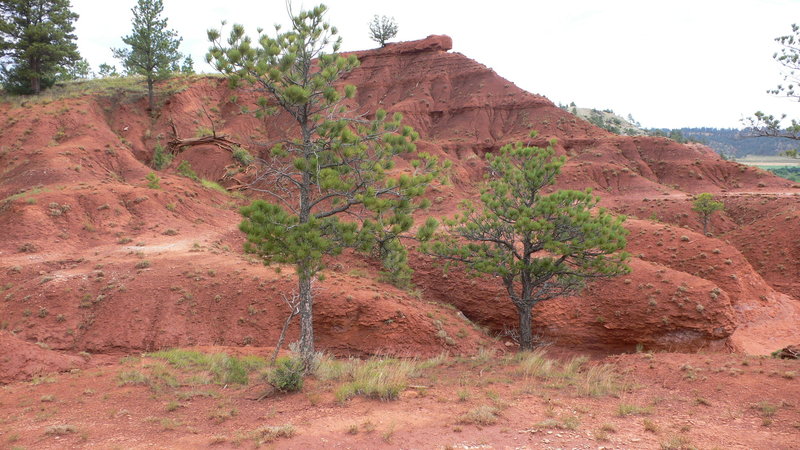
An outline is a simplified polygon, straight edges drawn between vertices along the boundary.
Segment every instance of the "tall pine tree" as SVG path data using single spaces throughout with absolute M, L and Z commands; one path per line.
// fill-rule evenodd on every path
M 262 257 L 265 264 L 282 263 L 293 265 L 298 279 L 297 305 L 300 324 L 299 348 L 307 367 L 314 355 L 313 306 L 313 284 L 324 267 L 324 256 L 340 254 L 346 246 L 379 254 L 394 276 L 407 277 L 408 271 L 405 249 L 399 242 L 400 235 L 411 229 L 413 211 L 428 204 L 422 195 L 433 178 L 437 163 L 430 155 L 419 154 L 420 160 L 413 160 L 411 173 L 393 177 L 388 173 L 394 166 L 394 156 L 415 150 L 416 131 L 401 124 L 402 115 L 387 116 L 385 111 L 377 110 L 372 121 L 348 109 L 346 99 L 355 96 L 355 86 L 341 86 L 341 78 L 359 65 L 357 56 L 338 54 L 341 39 L 336 37 L 337 30 L 324 20 L 326 6 L 320 5 L 291 17 L 291 27 L 285 32 L 276 31 L 275 38 L 261 33 L 256 42 L 247 37 L 242 25 L 235 25 L 227 40 L 216 30 L 208 30 L 209 39 L 214 44 L 206 58 L 235 85 L 241 82 L 254 86 L 260 95 L 258 115 L 265 110 L 281 111 L 293 119 L 285 139 L 275 142 L 253 189 L 264 193 L 270 201 L 257 200 L 241 210 L 245 219 L 239 228 L 248 235 L 245 249 Z
M 2 80 L 5 90 L 16 93 L 30 93 L 37 94 L 55 81 L 57 72 L 73 65 L 80 60 L 73 23 L 79 16 L 71 11 L 70 0 L 1 0 L 0 5 L 0 59 L 2 63 Z
M 167 28 L 167 18 L 160 18 L 163 11 L 163 5 L 161 0 L 138 0 L 138 5 L 132 8 L 133 16 L 133 28 L 131 34 L 122 38 L 123 42 L 130 47 L 122 49 L 112 49 L 115 58 L 120 59 L 127 73 L 141 75 L 146 78 L 148 90 L 148 104 L 150 111 L 154 110 L 154 83 L 169 76 L 174 66 L 182 57 L 178 50 L 181 40 L 176 31 Z

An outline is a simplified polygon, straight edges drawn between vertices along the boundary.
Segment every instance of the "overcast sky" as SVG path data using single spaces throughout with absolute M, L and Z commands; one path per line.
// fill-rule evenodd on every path
M 611 109 L 624 116 L 630 113 L 646 128 L 706 126 L 740 128 L 740 119 L 760 110 L 775 114 L 785 112 L 797 118 L 800 104 L 765 94 L 781 82 L 780 67 L 771 57 L 780 48 L 773 38 L 789 33 L 791 23 L 800 21 L 800 0 L 629 0 L 427 1 L 327 0 L 329 22 L 339 28 L 344 50 L 360 50 L 377 46 L 368 37 L 367 24 L 375 14 L 395 17 L 400 29 L 395 41 L 420 39 L 432 34 L 447 34 L 453 38 L 453 50 L 481 62 L 524 89 L 545 96 L 556 103 L 574 102 L 580 107 Z M 163 0 L 169 25 L 183 37 L 181 51 L 193 55 L 197 71 L 212 71 L 203 58 L 208 47 L 205 30 L 218 27 L 221 20 L 243 24 L 253 36 L 259 26 L 271 31 L 275 23 L 286 23 L 285 0 Z M 73 10 L 81 16 L 76 23 L 79 49 L 95 69 L 101 62 L 114 62 L 109 48 L 122 46 L 121 37 L 130 33 L 131 10 L 137 0 L 72 0 Z M 318 2 L 294 0 L 295 9 L 314 6 Z

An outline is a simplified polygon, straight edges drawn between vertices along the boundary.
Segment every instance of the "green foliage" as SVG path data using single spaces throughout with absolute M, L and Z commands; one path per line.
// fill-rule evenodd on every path
M 382 47 L 386 45 L 386 41 L 396 36 L 398 31 L 398 25 L 393 17 L 381 16 L 375 15 L 369 25 L 369 31 L 370 39 L 380 44 Z
M 489 171 L 481 191 L 481 208 L 467 201 L 461 204 L 461 213 L 445 223 L 445 233 L 440 233 L 421 247 L 423 251 L 464 267 L 474 274 L 487 274 L 500 277 L 519 313 L 521 346 L 524 351 L 532 346 L 530 314 L 533 306 L 539 302 L 580 292 L 586 279 L 615 276 L 630 271 L 625 262 L 629 256 L 624 251 L 627 231 L 623 226 L 624 216 L 613 216 L 601 208 L 592 213 L 600 200 L 589 191 L 562 190 L 546 195 L 541 192 L 545 187 L 553 184 L 564 162 L 565 157 L 555 157 L 554 147 L 540 148 L 517 143 L 504 146 L 495 154 L 487 155 Z M 427 241 L 436 222 L 429 218 L 428 227 L 420 237 Z
M 800 167 L 765 167 L 765 169 L 771 172 L 780 177 L 796 182 L 800 182 Z
M 43 89 L 52 85 L 56 79 L 59 71 L 71 67 L 80 60 L 73 23 L 79 16 L 71 11 L 70 0 L 7 0 L 0 3 L 0 55 L 9 65 L 4 65 L 0 73 L 4 89 L 8 92 L 22 94 L 37 94 Z
M 181 63 L 180 72 L 183 74 L 195 74 L 193 58 L 189 55 L 184 58 L 182 65 Z
M 205 179 L 201 179 L 200 181 L 202 186 L 206 188 L 211 189 L 216 191 L 227 195 L 229 194 L 228 190 L 216 182 L 209 180 Z
M 684 144 L 692 142 L 701 143 L 705 144 L 705 141 L 694 136 L 686 136 L 681 129 L 652 129 L 648 131 L 648 135 L 652 136 L 661 137 L 665 137 L 670 139 L 676 142 Z
M 186 160 L 182 160 L 179 164 L 176 169 L 179 174 L 183 176 L 191 179 L 194 181 L 201 181 L 196 173 L 192 168 L 190 163 Z
M 82 58 L 70 65 L 60 67 L 55 76 L 57 81 L 62 81 L 83 80 L 93 78 L 94 74 L 91 69 L 89 62 L 86 59 Z
M 174 156 L 172 153 L 166 152 L 163 146 L 159 143 L 157 143 L 154 149 L 153 156 L 151 164 L 154 169 L 158 170 L 162 170 L 168 166 L 171 162 Z
M 289 357 L 282 357 L 276 360 L 276 366 L 268 375 L 268 381 L 278 390 L 284 392 L 294 392 L 302 390 L 303 384 L 304 366 L 303 361 L 297 358 Z
M 122 38 L 123 42 L 130 48 L 112 49 L 115 58 L 120 59 L 128 74 L 143 75 L 147 80 L 150 110 L 154 109 L 153 86 L 154 82 L 170 75 L 176 63 L 182 56 L 178 51 L 181 40 L 175 31 L 167 29 L 167 19 L 160 16 L 163 11 L 163 5 L 161 0 L 138 0 L 137 6 L 132 9 L 133 17 L 131 34 Z
M 155 173 L 151 172 L 146 175 L 145 179 L 147 180 L 147 187 L 153 189 L 160 189 L 160 177 L 158 177 Z
M 149 354 L 148 356 L 166 361 L 175 368 L 193 372 L 202 371 L 209 375 L 212 382 L 220 384 L 240 384 L 245 385 L 249 383 L 248 373 L 266 366 L 266 361 L 262 358 L 251 356 L 245 356 L 240 358 L 230 356 L 224 353 L 204 353 L 192 350 L 172 349 Z
M 106 63 L 101 63 L 98 68 L 98 76 L 102 78 L 114 77 L 118 77 L 120 75 L 117 71 L 116 66 L 110 65 Z
M 715 201 L 712 194 L 708 193 L 701 193 L 694 198 L 692 205 L 692 210 L 697 212 L 703 225 L 703 232 L 705 235 L 708 231 L 708 224 L 713 213 L 724 209 L 724 203 L 717 201 Z
M 389 118 L 385 111 L 377 111 L 373 120 L 367 121 L 346 109 L 342 100 L 355 95 L 355 86 L 341 86 L 339 79 L 360 64 L 356 56 L 337 54 L 341 42 L 336 29 L 324 20 L 325 6 L 321 5 L 291 17 L 291 27 L 284 33 L 278 26 L 274 37 L 261 33 L 255 42 L 246 35 L 243 25 L 234 25 L 228 38 L 223 40 L 219 30 L 209 30 L 208 35 L 212 45 L 206 60 L 227 76 L 232 86 L 246 83 L 254 86 L 262 95 L 258 100 L 257 116 L 281 110 L 293 119 L 295 128 L 287 133 L 298 138 L 285 140 L 272 147 L 257 189 L 268 194 L 271 201 L 256 201 L 241 210 L 244 220 L 239 228 L 248 235 L 245 249 L 262 257 L 265 263 L 288 263 L 296 266 L 302 307 L 300 348 L 304 358 L 313 356 L 313 339 L 311 282 L 323 267 L 322 256 L 339 254 L 345 246 L 373 252 L 398 264 L 404 264 L 404 258 L 395 256 L 401 247 L 397 241 L 413 225 L 412 212 L 428 204 L 421 196 L 436 174 L 437 160 L 422 153 L 419 159 L 412 161 L 413 172 L 394 178 L 388 176 L 397 155 L 414 151 L 417 133 L 408 126 L 402 126 L 400 113 Z M 338 215 L 355 211 L 362 221 L 339 221 Z
M 241 164 L 245 166 L 252 164 L 255 160 L 252 154 L 250 154 L 247 150 L 243 148 L 238 146 L 234 146 L 232 154 L 233 158 Z

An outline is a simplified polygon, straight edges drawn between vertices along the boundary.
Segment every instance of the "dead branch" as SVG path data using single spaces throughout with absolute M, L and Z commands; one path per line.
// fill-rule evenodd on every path
M 234 148 L 240 146 L 236 142 L 229 140 L 226 135 L 214 136 L 210 135 L 191 138 L 175 138 L 167 143 L 169 150 L 173 153 L 178 153 L 184 150 L 188 147 L 200 145 L 215 145 L 221 149 L 233 152 Z
M 292 318 L 300 312 L 300 298 L 299 294 L 293 292 L 290 298 L 283 294 L 282 295 L 284 302 L 290 307 L 290 314 L 286 319 L 282 328 L 275 350 L 271 359 L 271 364 L 274 365 L 285 338 L 285 335 Z

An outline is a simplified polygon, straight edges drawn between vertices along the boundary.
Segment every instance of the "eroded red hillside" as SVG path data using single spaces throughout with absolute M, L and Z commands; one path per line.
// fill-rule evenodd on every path
M 256 99 L 249 90 L 232 91 L 222 78 L 198 77 L 174 81 L 156 118 L 148 117 L 143 97 L 124 92 L 0 106 L 0 230 L 0 314 L 6 338 L 39 343 L 57 350 L 105 352 L 143 350 L 183 345 L 274 345 L 287 311 L 281 295 L 290 295 L 294 277 L 288 268 L 279 274 L 242 255 L 236 208 L 247 199 L 227 195 L 179 174 L 178 165 L 187 160 L 198 176 L 232 188 L 252 179 L 255 170 L 238 165 L 228 150 L 212 145 L 186 147 L 164 171 L 149 168 L 155 147 L 171 140 L 215 132 L 260 155 L 286 133 L 291 121 L 282 115 L 258 119 L 244 112 Z M 556 188 L 592 188 L 611 211 L 629 215 L 631 275 L 591 285 L 581 296 L 543 303 L 536 308 L 536 327 L 546 340 L 574 347 L 610 351 L 628 351 L 638 346 L 676 350 L 731 349 L 762 354 L 796 342 L 799 330 L 794 229 L 797 198 L 789 181 L 721 159 L 705 146 L 679 144 L 663 138 L 615 136 L 558 108 L 545 98 L 525 92 L 484 66 L 451 50 L 450 38 L 436 36 L 358 54 L 362 64 L 344 80 L 359 87 L 351 108 L 368 116 L 379 108 L 401 113 L 422 136 L 417 148 L 453 161 L 452 184 L 434 187 L 429 194 L 434 206 L 424 214 L 446 216 L 453 213 L 459 200 L 475 196 L 485 168 L 484 155 L 538 130 L 537 146 L 555 137 L 557 152 L 569 157 Z M 434 261 L 412 254 L 419 291 L 412 295 L 381 282 L 371 262 L 352 255 L 331 263 L 327 280 L 320 284 L 316 314 L 320 348 L 340 354 L 432 355 L 444 351 L 468 353 L 491 342 L 463 316 L 498 333 L 516 326 L 514 312 L 497 283 L 489 279 L 469 279 L 455 272 L 445 277 Z M 704 236 L 691 206 L 692 194 L 711 191 L 728 206 L 712 220 L 712 236 Z M 160 179 L 158 188 L 148 187 L 147 175 L 153 171 Z M 70 364 L 52 363 L 53 369 L 63 369 Z

